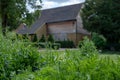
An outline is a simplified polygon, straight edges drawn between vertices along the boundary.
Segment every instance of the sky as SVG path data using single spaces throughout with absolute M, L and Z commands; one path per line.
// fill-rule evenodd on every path
M 84 0 L 42 0 L 42 9 L 46 9 L 58 7 L 63 6 L 75 4 L 80 3 L 86 1 Z
M 84 2 L 86 0 L 42 0 L 42 3 L 41 3 L 38 1 L 37 0 L 36 5 L 41 5 L 42 6 L 42 10 L 45 9 L 54 8 L 64 6 L 75 4 Z M 34 10 L 28 6 L 26 7 L 28 8 L 30 12 L 34 12 Z

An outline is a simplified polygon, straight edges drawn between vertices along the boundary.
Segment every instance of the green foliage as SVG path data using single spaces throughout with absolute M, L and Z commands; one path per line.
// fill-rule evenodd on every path
M 33 40 L 31 41 L 36 42 L 38 41 L 37 36 L 35 33 Z
M 58 43 L 52 43 L 48 42 L 44 42 L 42 43 L 38 43 L 38 45 L 40 48 L 44 48 L 53 49 L 59 49 L 60 48 L 60 44 Z
M 14 76 L 23 72 L 26 70 L 34 71 L 38 69 L 39 69 L 39 53 L 35 48 L 31 47 L 31 45 L 30 44 L 26 46 L 23 41 L 21 41 L 17 40 L 17 37 L 14 41 L 13 38 L 10 38 L 11 36 L 4 37 L 4 36 L 0 34 L 0 80 L 9 80 Z
M 2 23 L 2 25 L 3 29 L 9 26 L 10 30 L 12 30 L 16 29 L 18 25 L 24 22 L 28 24 L 26 25 L 31 25 L 32 23 L 35 19 L 35 18 L 39 16 L 40 15 L 37 15 L 41 7 L 40 5 L 36 5 L 36 3 L 37 1 L 41 2 L 41 0 L 10 0 L 11 1 L 5 0 L 0 0 L 0 16 Z M 33 13 L 30 12 L 27 7 L 28 7 L 28 6 L 32 8 L 35 12 Z
M 46 48 L 59 49 L 60 48 L 60 44 L 58 43 L 54 43 L 54 39 L 52 35 L 49 35 L 48 40 L 47 38 L 47 43 L 45 37 L 46 36 L 42 35 L 41 40 L 40 38 L 38 45 L 40 45 L 38 46 L 42 48 Z
M 86 0 L 85 5 L 84 3 L 84 8 L 82 9 L 82 13 L 81 11 L 83 21 L 84 27 L 90 31 L 96 32 L 103 35 L 107 40 L 107 43 L 112 44 L 118 44 L 119 40 L 120 40 L 119 35 L 120 37 L 120 8 L 119 10 L 120 6 L 120 1 L 118 0 Z M 112 47 L 114 46 L 109 46 Z
M 35 75 L 33 74 L 31 73 L 33 72 L 26 71 L 22 74 L 20 74 L 16 76 L 13 78 L 11 79 L 14 80 L 34 80 L 35 79 Z M 36 80 L 38 80 L 37 78 Z
M 80 49 L 82 46 L 82 42 L 84 41 L 79 41 L 78 46 Z
M 54 43 L 51 45 L 52 49 L 55 49 L 56 50 L 60 48 L 60 44 L 58 43 Z
M 67 50 L 63 51 L 51 50 L 42 51 L 38 52 L 39 51 L 35 48 L 30 45 L 32 44 L 26 45 L 25 45 L 23 41 L 16 40 L 12 40 L 8 37 L 4 37 L 4 36 L 0 34 L 0 80 L 120 80 L 120 57 L 118 56 L 114 59 L 107 56 L 105 57 L 100 57 L 100 55 L 92 55 L 98 53 L 93 43 L 93 42 L 86 38 L 84 39 L 80 50 Z
M 53 43 L 54 43 L 54 39 L 52 35 L 49 35 L 47 41 Z
M 41 42 L 43 43 L 39 42 L 38 45 L 40 48 L 46 48 L 47 43 L 45 42 Z
M 61 48 L 74 48 L 75 46 L 73 41 L 67 40 L 63 40 L 65 41 L 56 41 L 57 44 L 58 42 L 61 46 Z
M 106 44 L 106 39 L 104 38 L 105 37 L 96 33 L 93 33 L 92 36 L 92 40 L 95 44 L 95 46 L 99 49 L 104 49 Z
M 86 37 L 83 38 L 85 39 L 81 42 L 80 43 L 79 45 L 81 46 L 80 49 L 81 53 L 86 56 L 91 57 L 92 55 L 92 57 L 98 53 L 97 49 L 96 48 L 96 47 L 93 42 Z
M 41 38 L 39 41 L 40 42 L 46 42 L 45 36 L 43 34 Z
M 6 37 L 12 40 L 16 40 L 17 38 L 17 36 L 15 32 L 7 32 L 6 35 Z
M 78 79 L 83 80 L 119 80 L 120 78 L 120 58 L 115 58 L 118 60 L 116 61 L 115 61 L 108 57 L 101 58 L 97 58 L 91 57 L 90 58 L 83 56 L 80 55 L 82 54 L 78 51 L 70 51 L 66 50 L 65 52 L 55 51 L 47 51 L 45 52 L 46 54 L 43 53 L 42 56 L 43 54 L 44 65 L 41 69 L 35 72 L 24 72 L 23 74 L 19 74 L 14 77 L 13 80 L 23 80 L 27 79 L 36 80 L 80 80 Z

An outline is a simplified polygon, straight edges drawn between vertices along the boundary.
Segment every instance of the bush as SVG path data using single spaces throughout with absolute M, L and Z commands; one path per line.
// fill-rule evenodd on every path
M 54 39 L 52 35 L 49 35 L 48 39 L 46 40 L 49 42 L 54 43 Z
M 38 41 L 37 36 L 35 33 L 33 40 L 31 41 L 36 42 Z
M 17 38 L 17 36 L 15 32 L 7 32 L 6 35 L 6 37 L 12 40 L 16 40 Z
M 59 49 L 60 48 L 60 44 L 58 43 L 53 43 L 52 46 L 53 49 Z
M 67 40 L 63 40 L 65 41 L 56 41 L 57 44 L 58 42 L 61 46 L 61 48 L 74 48 L 75 46 L 73 41 Z
M 108 57 L 102 57 L 96 58 L 92 57 L 90 58 L 83 56 L 80 55 L 82 54 L 78 52 L 80 51 L 71 51 L 67 50 L 63 52 L 59 51 L 49 51 L 44 52 L 47 54 L 43 54 L 45 65 L 46 66 L 41 67 L 41 69 L 35 72 L 25 72 L 21 74 L 16 75 L 13 79 L 14 80 L 120 80 L 120 59 L 119 57 L 114 60 L 112 58 Z
M 43 34 L 41 38 L 39 41 L 40 42 L 46 42 L 45 36 Z
M 79 47 L 80 45 L 80 50 L 82 54 L 89 57 L 90 55 L 90 57 L 96 54 L 97 53 L 99 52 L 97 51 L 96 47 L 93 42 L 86 37 L 84 37 L 84 39 L 81 43 L 80 41 Z
M 29 69 L 30 67 L 31 71 L 35 71 L 35 70 L 39 69 L 39 54 L 38 50 L 32 47 L 30 46 L 32 45 L 25 46 L 23 41 L 13 40 L 15 41 L 11 40 L 9 37 L 4 37 L 4 36 L 0 34 L 0 80 L 9 80 L 14 76 L 23 72 L 24 71 Z
M 82 46 L 83 41 L 79 41 L 78 46 L 80 49 Z
M 29 71 L 25 71 L 24 73 L 20 74 L 17 75 L 12 78 L 12 80 L 35 80 L 35 75 L 33 73 Z M 37 79 L 36 78 L 36 80 L 37 80 Z
M 38 45 L 40 48 L 46 48 L 47 43 L 45 42 L 39 42 Z
M 27 45 L 24 44 L 24 42 L 16 40 L 12 40 L 8 38 L 3 36 L 0 33 L 0 80 L 120 80 L 120 58 L 119 56 L 114 58 L 110 56 L 98 57 L 100 55 L 94 56 L 94 55 L 98 53 L 94 45 L 94 43 L 87 38 L 85 37 L 83 41 L 81 42 L 81 46 L 80 50 L 74 50 L 56 51 L 48 51 L 38 52 L 38 50 L 32 47 L 31 48 L 31 44 Z
M 96 49 L 104 49 L 106 44 L 106 40 L 105 37 L 96 33 L 93 33 L 92 36 L 92 41 L 96 44 L 94 45 L 98 48 Z
M 60 44 L 59 43 L 55 43 L 45 42 L 43 43 L 38 43 L 39 47 L 42 48 L 48 48 L 51 49 L 49 48 L 55 49 L 59 49 L 60 48 Z

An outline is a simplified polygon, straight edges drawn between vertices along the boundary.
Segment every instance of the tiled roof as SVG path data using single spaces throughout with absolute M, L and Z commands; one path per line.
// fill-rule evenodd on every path
M 81 2 L 81 4 L 77 4 L 68 6 L 61 7 L 50 9 L 43 10 L 41 11 L 41 15 L 39 19 L 32 25 L 29 31 L 29 34 L 34 34 L 36 30 L 44 24 L 47 23 L 62 22 L 63 21 L 76 20 L 76 18 L 81 8 L 82 4 Z
M 38 20 L 35 21 L 34 24 L 31 25 L 30 29 L 26 28 L 22 29 L 17 31 L 17 33 L 22 34 L 36 34 L 34 33 L 38 30 L 37 29 L 41 27 L 47 23 L 51 23 L 60 22 L 67 21 L 76 20 L 76 18 L 78 15 L 80 11 L 81 7 L 83 3 L 79 3 L 81 4 L 77 4 L 68 6 L 58 7 L 59 8 L 46 9 L 41 11 L 41 15 L 38 19 Z M 80 28 L 78 29 L 77 30 L 78 33 L 86 34 L 90 34 L 88 31 L 82 28 Z

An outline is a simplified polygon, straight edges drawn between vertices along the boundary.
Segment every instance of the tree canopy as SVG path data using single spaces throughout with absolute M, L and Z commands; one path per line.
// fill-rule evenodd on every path
M 37 15 L 41 7 L 40 5 L 37 5 L 37 2 L 41 3 L 41 0 L 8 0 L 10 1 L 6 0 L 0 0 L 0 12 L 2 24 L 3 29 L 7 27 L 8 25 L 11 30 L 16 28 L 20 23 L 24 22 L 30 25 L 35 18 L 33 17 L 36 16 L 36 13 Z M 30 13 L 30 12 L 27 7 L 31 7 L 30 8 L 35 10 L 35 13 Z
M 103 35 L 105 37 L 106 37 L 108 43 L 119 43 L 120 39 L 120 0 L 86 0 L 85 5 L 84 3 L 84 8 L 82 10 L 81 15 L 82 13 L 83 24 L 85 28 L 92 32 L 96 32 Z

